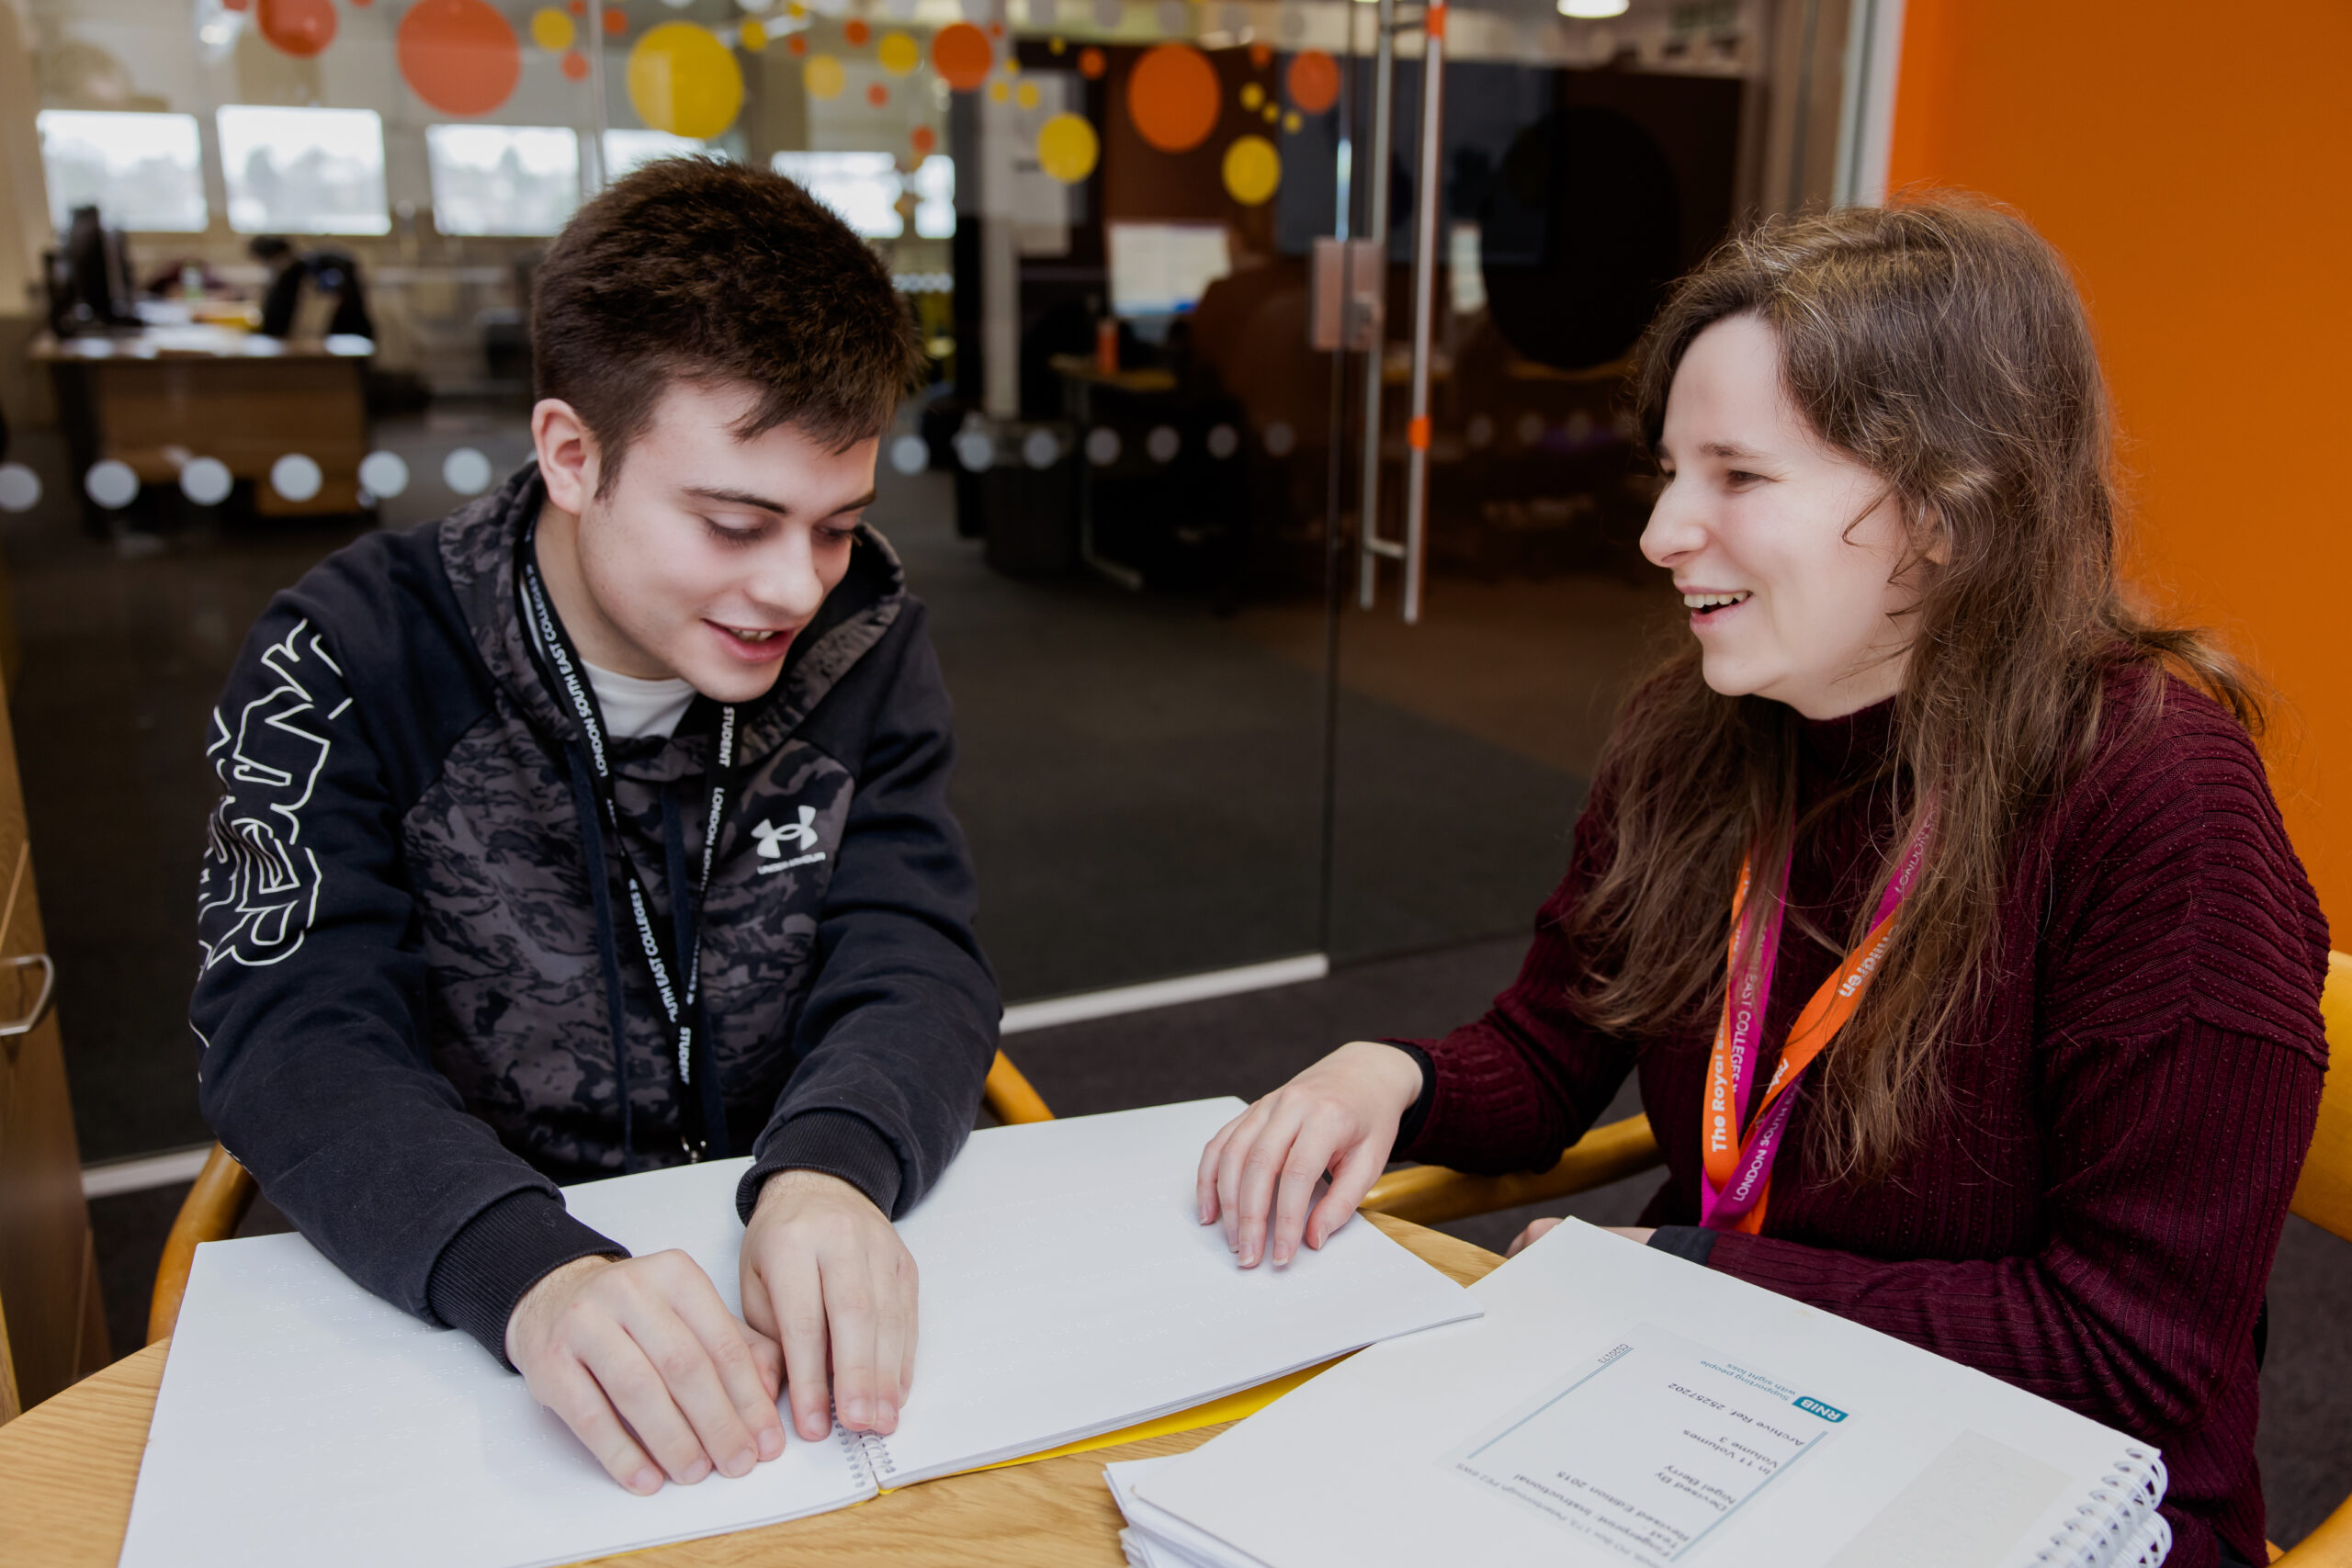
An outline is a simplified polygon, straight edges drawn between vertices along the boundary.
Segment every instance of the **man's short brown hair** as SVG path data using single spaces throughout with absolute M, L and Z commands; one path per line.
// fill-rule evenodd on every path
M 711 157 L 677 157 L 651 163 L 622 178 L 581 209 L 554 241 L 535 276 L 532 334 L 537 397 L 568 401 L 600 444 L 600 495 L 609 491 L 628 444 L 646 429 L 662 390 L 675 379 L 749 385 L 759 400 L 731 434 L 744 440 L 787 423 L 836 452 L 882 432 L 924 363 L 917 334 L 880 259 L 846 224 L 785 176 Z

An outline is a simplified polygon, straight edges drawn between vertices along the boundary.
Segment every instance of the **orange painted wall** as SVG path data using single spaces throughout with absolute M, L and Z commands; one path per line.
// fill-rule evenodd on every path
M 2154 604 L 2215 630 L 2279 691 L 2282 711 L 2266 749 L 2290 832 L 2335 923 L 2336 947 L 2352 946 L 2352 99 L 2343 72 L 2352 54 L 2352 8 L 2336 0 L 2283 0 L 2255 12 L 2167 0 L 1907 0 L 1889 184 L 1928 182 L 1982 192 L 2018 207 L 2071 260 L 2089 301 L 2118 409 L 2135 534 L 2133 576 Z

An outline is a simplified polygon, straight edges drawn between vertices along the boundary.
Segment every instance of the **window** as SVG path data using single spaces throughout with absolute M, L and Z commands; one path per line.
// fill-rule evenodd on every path
M 916 234 L 922 238 L 952 238 L 956 231 L 954 160 L 944 153 L 927 156 L 906 182 L 919 197 L 914 218 Z
M 232 229 L 243 233 L 379 234 L 389 232 L 381 123 L 375 110 L 227 105 L 216 112 Z
M 810 195 L 831 209 L 860 235 L 869 238 L 898 238 L 904 232 L 904 222 L 896 206 L 903 188 L 893 154 L 876 152 L 779 152 L 772 154 L 773 170 L 800 184 Z
M 605 175 L 607 182 L 616 180 L 646 164 L 663 157 L 696 154 L 707 151 L 704 141 L 650 129 L 615 129 L 604 132 Z
M 552 235 L 578 205 L 580 146 L 577 132 L 568 128 L 440 123 L 425 129 L 435 229 L 447 235 Z
M 52 223 L 61 233 L 68 227 L 73 209 L 96 204 L 106 227 L 126 230 L 191 232 L 205 230 L 209 217 L 201 176 L 198 126 L 194 116 L 183 114 L 51 109 L 39 112 L 37 124 Z

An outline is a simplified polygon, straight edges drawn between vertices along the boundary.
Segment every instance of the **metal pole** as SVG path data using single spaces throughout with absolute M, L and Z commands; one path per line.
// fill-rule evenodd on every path
M 1396 0 L 1379 0 L 1374 83 L 1372 147 L 1362 171 L 1369 193 L 1363 239 L 1374 260 L 1374 297 L 1385 301 L 1392 151 L 1394 36 Z M 1359 604 L 1372 609 L 1376 600 L 1378 557 L 1402 555 L 1401 547 L 1378 537 L 1383 379 L 1385 337 L 1385 310 L 1374 310 L 1372 322 L 1372 342 L 1366 354 L 1359 536 Z M 1350 246 L 1343 267 L 1347 299 L 1352 307 L 1358 282 L 1350 275 L 1355 249 Z
M 1442 82 L 1447 7 L 1442 0 L 1431 0 L 1426 12 L 1422 125 L 1417 193 L 1419 214 L 1413 281 L 1414 309 L 1406 504 L 1404 623 L 1417 625 L 1420 612 L 1425 563 L 1430 414 L 1430 365 L 1434 304 L 1434 283 L 1437 229 L 1441 221 Z
M 605 156 L 609 114 L 606 96 L 605 31 L 605 0 L 588 0 L 586 46 L 584 51 L 589 65 L 588 85 L 591 97 L 591 145 L 582 165 L 582 196 L 584 200 L 598 195 L 608 182 Z

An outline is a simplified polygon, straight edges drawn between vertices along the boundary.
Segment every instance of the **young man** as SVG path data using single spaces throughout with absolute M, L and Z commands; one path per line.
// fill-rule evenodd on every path
M 845 226 L 784 178 L 732 164 L 678 159 L 632 174 L 579 211 L 537 271 L 535 459 L 494 494 L 421 528 L 357 542 L 279 596 L 254 630 L 217 713 L 210 752 L 227 791 L 212 820 L 200 897 L 201 972 L 192 1004 L 205 1115 L 300 1231 L 358 1281 L 418 1315 L 473 1333 L 633 1491 L 743 1472 L 783 1451 L 779 1378 L 801 1438 L 894 1427 L 915 1359 L 916 1269 L 888 1221 L 928 1190 L 967 1135 L 995 1045 L 1001 998 L 971 931 L 973 873 L 947 803 L 951 716 L 924 621 L 887 542 L 865 525 L 880 434 L 921 362 L 911 329 L 880 262 Z M 639 1258 L 568 1216 L 556 1184 L 743 1153 L 741 1323 L 682 1253 Z

